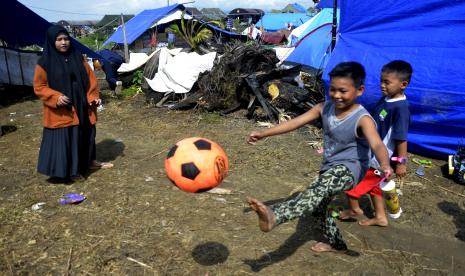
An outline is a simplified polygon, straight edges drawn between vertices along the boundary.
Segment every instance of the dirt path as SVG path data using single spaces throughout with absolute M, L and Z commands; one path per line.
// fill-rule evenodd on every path
M 310 247 L 319 236 L 312 218 L 304 218 L 280 226 L 270 233 L 264 234 L 258 230 L 256 218 L 244 203 L 246 195 L 251 195 L 268 202 L 279 200 L 304 189 L 319 169 L 320 155 L 307 144 L 315 140 L 310 134 L 310 128 L 268 139 L 255 146 L 245 144 L 245 136 L 258 126 L 252 121 L 246 120 L 241 112 L 226 117 L 194 111 L 175 112 L 146 106 L 141 96 L 130 99 L 108 100 L 97 125 L 97 155 L 101 160 L 114 162 L 114 169 L 96 171 L 85 181 L 69 185 L 51 184 L 35 170 L 41 138 L 41 103 L 35 99 L 9 104 L 0 108 L 0 124 L 15 125 L 17 130 L 0 137 L 0 274 L 68 275 L 206 275 L 281 275 L 376 274 L 463 275 L 465 271 L 465 198 L 455 194 L 465 194 L 465 189 L 442 176 L 440 167 L 445 161 L 433 160 L 434 166 L 426 171 L 425 179 L 415 176 L 412 167 L 404 185 L 401 202 L 404 212 L 399 220 L 391 220 L 388 228 L 371 227 L 365 228 L 351 222 L 338 222 L 350 247 L 360 253 L 359 257 L 312 253 Z M 217 142 L 227 151 L 230 162 L 230 173 L 220 187 L 233 191 L 230 195 L 184 193 L 173 186 L 165 176 L 163 164 L 167 151 L 177 140 L 193 136 L 207 137 Z M 67 192 L 82 193 L 88 198 L 79 205 L 61 206 L 56 201 Z M 37 201 L 47 203 L 41 211 L 30 210 Z M 343 204 L 342 197 L 338 197 L 334 204 Z M 368 207 L 368 201 L 364 199 L 363 206 Z

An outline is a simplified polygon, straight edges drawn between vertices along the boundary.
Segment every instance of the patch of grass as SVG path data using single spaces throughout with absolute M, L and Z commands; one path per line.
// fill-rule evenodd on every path
M 95 34 L 89 34 L 85 36 L 77 38 L 78 41 L 95 51 L 96 50 L 101 49 L 101 46 L 103 43 L 107 38 L 107 36 L 102 34 L 97 33 L 99 34 L 93 33 Z M 103 48 L 107 48 L 109 47 L 107 44 L 107 46 Z
M 17 208 L 0 208 L 0 221 L 2 221 L 1 225 L 2 224 L 4 223 L 7 224 L 11 224 L 15 223 L 20 222 L 23 216 L 23 209 Z
M 142 93 L 142 90 L 140 86 L 133 85 L 129 87 L 123 89 L 120 95 L 123 98 L 132 97 L 138 94 Z
M 220 124 L 222 123 L 224 118 L 222 117 L 217 113 L 203 113 L 203 114 L 199 116 L 199 120 L 200 120 L 208 124 Z

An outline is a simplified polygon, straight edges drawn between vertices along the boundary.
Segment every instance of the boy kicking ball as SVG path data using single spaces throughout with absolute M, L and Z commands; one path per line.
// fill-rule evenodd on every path
M 318 243 L 311 248 L 314 252 L 346 251 L 347 247 L 332 217 L 327 210 L 328 205 L 337 193 L 350 189 L 363 178 L 368 168 L 369 154 L 370 147 L 381 164 L 380 169 L 390 175 L 392 171 L 390 166 L 387 151 L 377 132 L 375 123 L 369 113 L 360 105 L 356 103 L 357 98 L 363 94 L 364 88 L 365 71 L 362 65 L 356 62 L 344 62 L 339 64 L 329 73 L 330 79 L 330 86 L 329 93 L 331 101 L 318 104 L 305 113 L 291 120 L 264 131 L 253 131 L 248 138 L 248 143 L 253 144 L 266 137 L 289 132 L 321 118 L 323 123 L 324 137 L 324 154 L 323 159 L 318 177 L 309 185 L 307 189 L 296 196 L 283 202 L 268 206 L 254 198 L 248 198 L 248 204 L 258 214 L 259 228 L 266 233 L 281 223 L 309 214 L 320 218 L 320 226 L 327 241 Z

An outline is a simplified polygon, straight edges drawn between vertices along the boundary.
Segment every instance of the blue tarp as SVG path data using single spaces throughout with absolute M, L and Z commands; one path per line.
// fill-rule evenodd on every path
M 317 71 L 321 71 L 324 67 L 328 60 L 330 53 L 331 36 L 332 24 L 325 24 L 320 26 L 309 33 L 301 40 L 296 44 L 295 48 L 291 54 L 287 57 L 285 61 L 288 62 L 301 64 L 309 67 Z
M 178 9 L 183 11 L 185 10 L 187 14 L 190 14 L 185 8 L 182 4 L 173 4 L 175 5 L 167 6 L 162 8 L 156 9 L 145 10 L 141 12 L 125 23 L 126 35 L 127 43 L 131 44 L 152 26 L 158 21 L 170 14 L 174 11 Z M 217 34 L 220 34 L 226 37 L 230 37 L 238 39 L 245 38 L 247 37 L 236 33 L 227 31 L 211 24 L 206 24 L 208 28 Z M 103 46 L 111 42 L 119 44 L 124 44 L 123 29 L 122 31 L 121 25 L 103 44 Z M 199 22 L 204 23 L 203 21 L 199 20 Z
M 394 59 L 401 59 L 410 63 L 414 70 L 411 82 L 406 91 L 412 115 L 408 139 L 408 150 L 422 155 L 443 158 L 457 150 L 457 146 L 465 137 L 465 1 L 424 0 L 420 1 L 380 1 L 354 0 L 352 1 L 343 1 L 341 8 L 341 21 L 339 38 L 323 75 L 327 84 L 329 80 L 327 74 L 337 63 L 344 61 L 357 61 L 364 65 L 367 72 L 366 91 L 359 101 L 368 107 L 381 97 L 379 82 L 381 66 Z
M 295 50 L 286 58 L 285 62 L 297 63 L 302 64 L 318 71 L 324 69 L 329 57 L 332 37 L 332 20 L 333 10 L 328 8 L 321 11 L 306 24 L 305 22 L 306 28 L 298 38 L 290 38 L 295 44 Z
M 317 4 L 315 6 L 316 9 L 333 8 L 334 0 L 322 0 Z M 337 0 L 337 7 L 338 9 L 341 5 L 341 0 Z
M 290 36 L 291 44 L 289 45 L 294 46 L 299 42 L 299 41 L 306 37 L 310 33 L 319 27 L 325 24 L 332 24 L 333 18 L 333 9 L 328 8 L 322 10 L 309 20 L 292 32 Z M 294 33 L 300 28 L 305 28 L 300 33 L 298 36 L 294 36 Z M 338 11 L 338 17 L 339 15 L 339 8 Z
M 265 32 L 274 32 L 282 29 L 286 29 L 288 27 L 288 23 L 291 23 L 293 27 L 297 27 L 301 25 L 307 21 L 312 17 L 304 13 L 266 13 L 258 23 L 257 21 L 256 27 L 259 28 L 263 25 Z
M 212 24 L 206 24 L 206 27 L 213 32 L 218 36 L 222 36 L 234 39 L 243 40 L 247 40 L 247 35 L 244 35 L 229 31 L 228 31 L 217 26 Z M 199 21 L 202 22 L 203 24 L 203 21 Z
M 185 10 L 184 6 L 179 4 L 174 4 L 166 7 L 155 9 L 150 9 L 144 10 L 135 16 L 125 23 L 126 39 L 128 44 L 132 43 L 154 24 L 156 22 L 174 11 L 174 10 L 178 9 Z M 124 43 L 124 39 L 122 27 L 120 26 L 103 44 L 103 46 L 111 42 L 122 44 Z
M 28 46 L 36 44 L 42 46 L 45 41 L 45 35 L 47 30 L 52 24 L 38 15 L 16 0 L 2 0 L 2 10 L 0 14 L 0 39 L 6 42 L 9 47 L 15 48 Z M 81 52 L 92 58 L 102 58 L 90 49 L 78 42 L 78 41 L 74 39 L 73 45 Z

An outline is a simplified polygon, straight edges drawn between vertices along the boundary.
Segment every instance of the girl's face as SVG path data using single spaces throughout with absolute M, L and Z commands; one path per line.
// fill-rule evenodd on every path
M 55 46 L 58 51 L 62 53 L 64 53 L 68 51 L 70 47 L 70 40 L 69 36 L 65 33 L 61 33 L 60 31 L 57 36 L 55 42 Z

